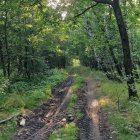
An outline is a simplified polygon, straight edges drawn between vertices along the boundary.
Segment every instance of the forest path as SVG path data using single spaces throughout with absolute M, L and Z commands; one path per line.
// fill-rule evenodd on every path
M 97 89 L 98 89 L 96 81 L 90 78 L 89 77 L 86 81 L 86 88 L 85 92 L 83 96 L 85 96 L 82 98 L 86 98 L 86 100 L 84 100 L 85 107 L 84 105 L 83 108 L 84 115 L 81 119 L 78 124 L 79 129 L 80 127 L 80 132 L 78 138 L 78 140 L 108 140 L 112 139 L 111 133 L 110 131 L 110 127 L 107 121 L 107 117 L 106 114 L 104 114 L 100 108 L 99 99 L 98 101 L 97 93 Z
M 21 128 L 21 127 L 18 129 L 16 133 L 11 140 L 47 140 L 52 132 L 59 128 L 63 126 L 67 123 L 67 120 L 64 118 L 67 118 L 66 110 L 68 101 L 71 93 L 72 93 L 71 85 L 72 86 L 74 82 L 74 79 L 72 75 L 70 75 L 64 82 L 55 89 L 54 93 L 52 98 L 45 103 L 39 107 L 33 110 L 31 114 L 23 117 L 27 120 L 26 121 L 25 126 Z
M 66 111 L 69 99 L 72 92 L 71 88 L 74 83 L 74 79 L 72 75 L 70 75 L 64 82 L 55 89 L 53 97 L 45 103 L 39 107 L 33 110 L 31 114 L 26 116 L 25 115 L 26 122 L 24 127 L 18 129 L 16 133 L 11 140 L 48 140 L 50 135 L 51 134 L 58 129 L 62 127 L 67 124 L 67 120 L 68 116 L 67 111 Z M 76 122 L 78 123 L 76 123 L 79 128 L 79 134 L 77 139 L 80 140 L 108 140 L 112 139 L 109 126 L 107 122 L 107 118 L 104 114 L 100 108 L 99 102 L 97 96 L 97 82 L 90 78 L 85 79 L 86 87 L 81 91 L 77 93 L 79 97 L 78 103 L 80 107 L 81 112 L 83 112 L 83 117 Z M 71 139 L 66 139 L 69 140 Z

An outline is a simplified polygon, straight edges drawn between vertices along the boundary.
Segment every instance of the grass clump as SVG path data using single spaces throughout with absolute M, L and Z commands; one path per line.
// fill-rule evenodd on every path
M 0 140 L 9 140 L 14 133 L 15 133 L 17 126 L 16 120 L 12 120 L 2 125 L 0 125 Z
M 69 124 L 65 124 L 67 125 L 63 128 L 58 129 L 60 130 L 54 132 L 50 137 L 49 140 L 58 140 L 56 139 L 60 140 L 58 139 L 63 140 L 76 140 L 78 131 L 78 129 L 75 124 L 76 123 L 71 123 Z
M 15 94 L 10 94 L 5 103 L 4 104 L 3 109 L 4 107 L 5 111 L 11 111 L 17 109 L 17 110 L 21 108 L 24 108 L 25 107 L 25 103 L 22 99 L 20 95 L 13 93 Z
M 83 84 L 84 78 L 76 74 L 74 75 L 75 77 L 75 82 L 73 86 L 72 85 L 73 94 L 71 94 L 69 102 L 67 109 L 68 113 L 75 114 L 75 116 L 78 120 L 81 116 L 82 117 L 83 114 L 81 113 L 80 109 L 76 109 L 75 111 L 74 107 L 77 106 L 78 99 L 78 95 L 75 93 L 78 92 L 79 89 L 83 88 L 84 85 Z M 75 73 L 75 70 L 74 71 Z
M 140 103 L 138 99 L 130 100 L 128 98 L 128 94 L 127 87 L 126 83 L 120 83 L 113 81 L 107 80 L 105 80 L 101 82 L 101 90 L 100 101 L 102 98 L 106 99 L 106 98 L 110 100 L 105 101 L 104 99 L 105 104 L 101 104 L 100 102 L 102 108 L 107 111 L 109 112 L 109 121 L 112 126 L 113 126 L 115 131 L 114 131 L 116 135 L 118 140 L 136 140 L 140 139 L 140 135 L 139 131 L 140 125 Z M 139 94 L 139 90 L 138 88 L 138 92 Z M 138 87 L 138 84 L 137 85 Z
M 75 83 L 72 87 L 73 91 L 74 92 L 82 88 L 83 86 L 83 82 L 84 80 L 81 76 L 75 75 Z
M 70 97 L 70 100 L 68 105 L 67 110 L 69 114 L 74 114 L 74 116 L 78 119 L 80 119 L 83 115 L 83 114 L 79 108 L 74 109 L 76 108 L 73 107 L 77 106 L 78 98 L 77 94 L 73 93 Z
M 73 112 L 73 109 L 76 104 L 78 100 L 78 96 L 77 95 L 73 93 L 70 97 L 70 99 L 67 110 L 68 110 L 69 113 Z

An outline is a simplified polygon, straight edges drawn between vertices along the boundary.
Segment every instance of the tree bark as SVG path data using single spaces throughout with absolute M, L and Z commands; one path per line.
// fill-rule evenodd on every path
M 135 86 L 135 83 L 133 73 L 133 67 L 131 57 L 130 47 L 129 43 L 128 34 L 127 32 L 125 23 L 123 18 L 121 9 L 119 4 L 119 0 L 114 0 L 112 5 L 116 19 L 119 30 L 120 35 L 122 44 L 124 58 L 123 61 L 124 66 L 127 79 L 127 82 L 129 94 L 130 99 L 132 97 L 136 97 L 138 96 L 137 93 Z
M 8 41 L 7 28 L 8 17 L 7 6 L 7 0 L 5 0 L 5 15 L 4 28 L 5 41 L 5 45 L 7 56 L 7 73 L 9 79 L 10 76 L 10 55 Z

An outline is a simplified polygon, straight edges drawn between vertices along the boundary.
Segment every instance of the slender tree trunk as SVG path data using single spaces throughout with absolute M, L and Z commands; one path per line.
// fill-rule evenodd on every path
M 18 57 L 18 74 L 21 74 L 22 72 L 22 59 L 20 55 Z
M 7 73 L 9 79 L 10 76 L 10 55 L 8 42 L 7 29 L 8 16 L 7 7 L 7 0 L 5 0 L 5 16 L 4 29 L 5 41 L 5 45 L 7 56 Z
M 28 48 L 25 44 L 25 53 L 24 64 L 25 74 L 30 80 L 30 74 L 28 66 Z
M 18 53 L 18 63 L 17 61 L 18 65 L 18 68 L 17 68 L 19 76 L 22 72 L 23 74 L 24 69 L 23 71 L 24 67 L 23 69 L 23 56 L 21 54 L 23 53 L 19 53 L 20 52 L 24 51 L 22 49 L 23 45 L 22 47 L 23 44 L 22 39 L 23 33 L 22 35 L 22 30 L 21 27 L 18 31 L 19 39 L 19 45 L 18 43 L 19 47 L 20 50 L 18 50 L 19 52 Z M 21 25 L 22 21 L 21 20 L 21 16 L 20 18 L 21 14 L 19 11 L 17 17 L 18 19 L 18 24 Z M 20 12 L 20 6 L 18 7 L 19 9 Z
M 30 71 L 29 68 L 30 70 L 29 66 L 28 62 L 29 64 L 28 60 L 29 58 L 28 57 L 29 51 L 28 42 L 26 38 L 27 36 L 27 29 L 26 28 L 27 20 L 26 17 L 24 21 L 25 27 L 24 35 L 25 39 L 25 47 L 24 48 L 25 52 L 24 59 L 24 64 L 25 74 L 30 80 Z
M 135 86 L 135 83 L 133 74 L 133 70 L 131 56 L 129 43 L 128 34 L 127 32 L 125 23 L 123 18 L 121 8 L 120 10 L 119 0 L 114 0 L 113 3 L 113 8 L 117 22 L 119 30 L 122 43 L 123 51 L 124 58 L 123 61 L 126 75 L 127 79 L 127 82 L 129 94 L 130 99 L 132 97 L 136 97 L 138 96 L 137 93 Z
M 32 69 L 31 72 L 33 75 L 34 77 L 35 68 L 34 63 L 34 59 L 35 55 L 34 57 L 35 52 L 33 46 L 32 48 L 32 52 L 31 65 L 32 65 L 31 68 Z
M 109 50 L 112 58 L 115 65 L 115 67 L 118 73 L 122 78 L 123 75 L 121 69 L 121 68 L 117 59 L 116 58 L 112 47 L 109 47 Z
M 3 48 L 1 40 L 0 41 L 0 54 L 1 64 L 3 71 L 3 75 L 6 76 L 6 70 L 4 60 L 3 51 L 2 47 Z

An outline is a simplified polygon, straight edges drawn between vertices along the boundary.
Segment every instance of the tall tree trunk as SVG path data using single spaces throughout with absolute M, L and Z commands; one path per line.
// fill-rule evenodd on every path
M 5 66 L 3 53 L 3 49 L 1 48 L 3 48 L 2 44 L 3 46 L 1 39 L 0 42 L 0 54 L 1 64 L 3 71 L 3 75 L 6 76 L 6 70 Z
M 25 74 L 30 80 L 30 74 L 28 66 L 28 48 L 25 44 L 25 50 L 24 63 Z
M 132 97 L 136 97 L 138 96 L 137 93 L 135 86 L 135 83 L 133 73 L 133 69 L 131 57 L 129 42 L 128 35 L 126 28 L 126 26 L 123 18 L 121 8 L 120 10 L 119 0 L 114 0 L 113 3 L 113 5 L 112 6 L 114 11 L 118 26 L 119 30 L 122 43 L 123 53 L 124 57 L 123 61 L 126 75 L 127 79 L 127 82 L 129 94 L 130 99 Z
M 8 42 L 7 29 L 8 16 L 7 7 L 7 0 L 5 0 L 5 15 L 4 28 L 5 41 L 5 45 L 7 56 L 7 73 L 9 79 L 10 76 L 10 55 Z
M 28 59 L 29 55 L 28 57 L 29 53 L 28 40 L 26 39 L 27 35 L 27 29 L 26 28 L 27 20 L 25 17 L 24 22 L 25 28 L 24 33 L 25 41 L 25 45 L 24 50 L 25 48 L 24 60 L 24 64 L 25 74 L 30 80 L 30 71 L 29 68 L 30 70 L 29 65 L 28 63 L 30 62 L 28 62 L 29 58 Z

